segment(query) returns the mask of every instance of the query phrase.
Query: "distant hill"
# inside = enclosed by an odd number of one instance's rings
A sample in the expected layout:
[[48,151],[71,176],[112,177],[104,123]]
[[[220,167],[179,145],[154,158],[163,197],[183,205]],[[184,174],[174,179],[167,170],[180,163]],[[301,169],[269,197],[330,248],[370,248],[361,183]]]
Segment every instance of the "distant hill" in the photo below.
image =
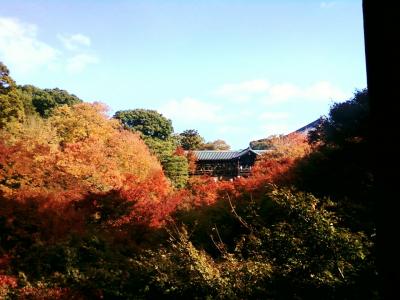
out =
[[[263,139],[256,140],[250,142],[250,147],[255,150],[266,150],[270,148],[269,138],[265,138]],[[311,130],[315,129],[322,122],[322,118],[320,118],[316,120],[292,132],[287,135],[289,135],[295,133],[301,133],[306,134]]]

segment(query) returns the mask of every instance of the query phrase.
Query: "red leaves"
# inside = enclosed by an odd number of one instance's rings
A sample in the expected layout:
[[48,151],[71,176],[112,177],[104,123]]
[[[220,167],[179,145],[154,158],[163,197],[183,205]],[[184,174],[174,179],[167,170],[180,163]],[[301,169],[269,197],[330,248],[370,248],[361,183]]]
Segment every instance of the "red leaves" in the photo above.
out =
[[269,152],[262,156],[256,163],[252,170],[252,174],[247,178],[236,178],[231,181],[218,181],[210,177],[192,177],[189,182],[188,193],[182,203],[182,207],[196,207],[212,205],[220,199],[228,195],[233,199],[237,199],[244,198],[244,195],[256,195],[264,193],[268,184],[273,184],[289,182],[292,176],[291,169],[299,158],[303,156],[308,152],[310,148],[304,135],[295,133],[288,136],[271,137],[269,141],[274,150],[273,152]]
[[[0,291],[2,288],[9,287],[15,288],[17,285],[17,279],[13,276],[5,275],[1,275],[0,273]],[[1,292],[0,294],[1,296]]]
[[172,211],[174,211],[181,199],[175,195],[171,194],[170,186],[162,171],[160,171],[143,181],[139,181],[137,177],[133,176],[127,177],[123,188],[121,191],[121,196],[128,201],[133,202],[134,204],[129,215],[123,219],[118,221],[119,224],[130,222],[147,225],[151,227],[158,227],[164,224],[164,223]]
[[51,118],[24,125],[20,132],[13,135],[0,131],[0,137],[8,139],[8,143],[0,140],[0,189],[5,195],[20,199],[32,197],[36,197],[41,194],[45,197],[50,193],[59,193],[58,201],[70,201],[78,198],[88,192],[100,192],[121,188],[127,176],[134,175],[140,180],[145,180],[161,170],[161,166],[155,157],[151,156],[143,141],[135,134],[120,128],[117,121],[108,119],[104,113],[104,108],[97,104],[79,104],[72,107],[63,106],[55,110]]
[[181,156],[185,156],[185,150],[181,147],[177,147],[174,153],[174,155]]

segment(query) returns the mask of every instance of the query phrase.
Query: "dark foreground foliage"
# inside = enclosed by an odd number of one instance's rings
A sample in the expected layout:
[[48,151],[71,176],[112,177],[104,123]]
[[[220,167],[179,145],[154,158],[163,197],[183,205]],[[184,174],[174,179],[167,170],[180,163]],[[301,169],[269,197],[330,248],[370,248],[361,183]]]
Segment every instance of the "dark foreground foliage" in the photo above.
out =
[[375,288],[374,260],[371,255],[372,241],[361,232],[353,232],[339,226],[335,214],[330,210],[331,201],[320,201],[312,195],[269,186],[262,198],[237,200],[223,197],[213,205],[199,209],[181,211],[177,219],[164,228],[156,230],[132,225],[117,227],[107,225],[112,217],[119,218],[121,211],[110,213],[104,222],[97,222],[88,208],[81,213],[81,217],[85,215],[83,231],[77,230],[73,233],[46,240],[42,221],[48,212],[39,213],[34,206],[14,208],[17,214],[29,209],[29,219],[17,215],[19,221],[1,219],[1,237],[3,254],[8,254],[8,275],[15,279],[17,288],[9,288],[7,298],[21,297],[30,291],[35,294],[32,299],[43,299],[38,296],[46,288],[50,300],[55,289],[60,293],[59,299],[68,299],[73,295],[82,299],[255,299],[354,299],[360,297],[367,299],[376,299]]
[[[172,124],[157,113],[139,110],[140,115],[146,114],[146,122],[134,130],[143,131],[141,136],[123,129],[118,121],[107,118],[101,105],[82,103],[73,95],[61,90],[40,90],[29,86],[17,87],[5,65],[0,64],[0,299],[380,299],[375,262],[375,225],[372,193],[375,184],[369,160],[368,95],[366,90],[357,92],[352,100],[333,105],[328,118],[310,136],[310,145],[299,135],[273,137],[268,140],[275,151],[264,156],[254,167],[252,176],[246,179],[216,182],[210,178],[187,178],[187,168],[193,169],[193,159],[187,161],[182,151],[178,151],[171,136]],[[128,121],[136,116],[122,112],[119,119],[129,128]]]

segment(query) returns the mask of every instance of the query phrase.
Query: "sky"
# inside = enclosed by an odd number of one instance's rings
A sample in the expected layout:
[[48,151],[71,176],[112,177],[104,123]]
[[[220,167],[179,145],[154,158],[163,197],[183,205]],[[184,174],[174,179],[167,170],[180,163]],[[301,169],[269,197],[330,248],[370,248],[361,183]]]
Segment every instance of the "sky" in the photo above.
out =
[[61,88],[88,102],[102,102],[108,105],[110,117],[117,111],[137,108],[154,109],[171,119],[176,134],[188,129],[195,129],[208,141],[223,139],[235,150],[246,148],[250,141],[267,137],[274,134],[287,134],[327,114],[332,104],[350,99],[355,91],[366,87],[366,76],[362,8],[362,0],[330,1],[192,0],[136,1],[74,0],[64,1],[0,0],[0,61],[7,65],[14,80],[20,85],[31,84],[41,88]]

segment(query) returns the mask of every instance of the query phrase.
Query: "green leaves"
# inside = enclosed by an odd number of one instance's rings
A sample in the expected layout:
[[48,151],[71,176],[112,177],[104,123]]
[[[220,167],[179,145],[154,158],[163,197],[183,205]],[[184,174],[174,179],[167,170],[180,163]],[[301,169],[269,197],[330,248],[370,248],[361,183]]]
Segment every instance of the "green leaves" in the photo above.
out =
[[29,102],[36,112],[42,117],[48,117],[52,114],[53,110],[59,106],[66,105],[71,106],[78,103],[82,103],[82,100],[76,96],[67,92],[67,91],[56,88],[52,89],[41,89],[31,85],[26,85],[22,86],[18,86],[18,90],[21,94],[23,96],[27,98],[25,101]]
[[5,128],[9,128],[15,126],[15,123],[21,123],[24,121],[25,117],[24,105],[17,92],[14,80],[9,76],[9,71],[7,67],[0,61],[0,129]]
[[137,109],[129,110],[119,111],[115,113],[114,117],[122,122],[122,124],[129,128],[141,132],[145,136],[162,140],[165,140],[169,138],[173,132],[172,122],[156,111],[155,110]]
[[200,147],[204,142],[204,138],[200,136],[197,130],[191,129],[187,130],[186,130],[179,134],[179,138],[180,144],[184,150],[196,150],[200,148]]

